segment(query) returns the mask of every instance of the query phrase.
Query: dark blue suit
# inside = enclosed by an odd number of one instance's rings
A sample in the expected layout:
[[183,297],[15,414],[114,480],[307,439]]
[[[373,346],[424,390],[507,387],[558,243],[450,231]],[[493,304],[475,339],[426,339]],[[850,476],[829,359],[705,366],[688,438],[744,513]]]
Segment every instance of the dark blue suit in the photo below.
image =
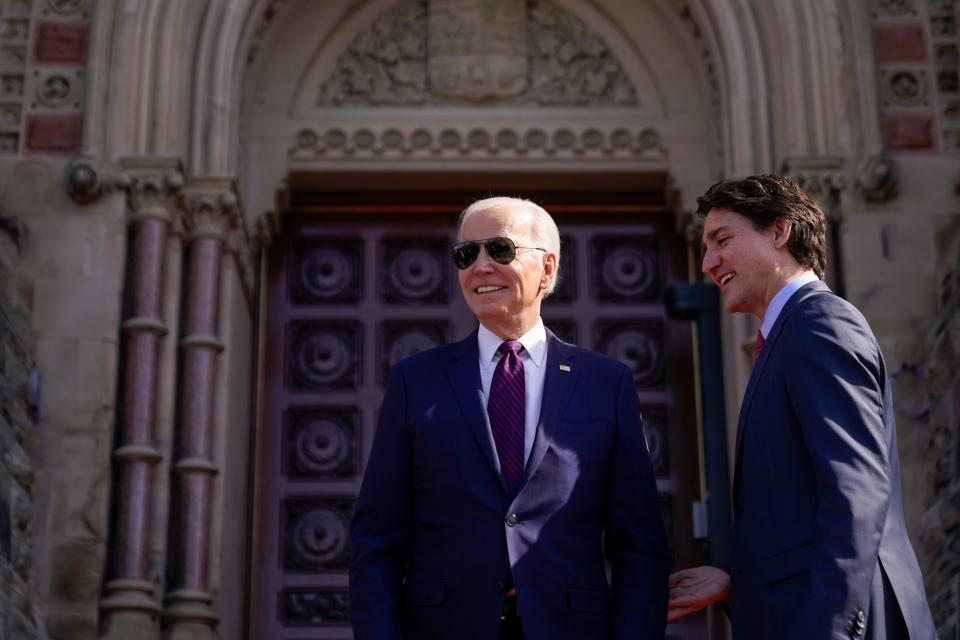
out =
[[[562,342],[549,332],[541,421],[517,496],[508,496],[483,410],[476,333],[460,342],[414,355],[393,367],[352,525],[353,557],[350,574],[352,618],[356,639],[435,638],[494,640],[510,575],[516,586],[520,618],[529,640],[656,638],[664,637],[667,591],[667,544],[652,470],[644,439],[638,401],[629,369],[613,360]],[[612,584],[608,586],[605,559],[612,564]]]
[[738,425],[733,498],[735,520],[731,586],[734,636],[738,640],[792,639],[797,640],[844,640],[854,638],[927,640],[936,637],[919,568],[905,530],[891,392],[879,346],[862,314],[818,281],[803,286],[789,299],[767,337],[745,392]]

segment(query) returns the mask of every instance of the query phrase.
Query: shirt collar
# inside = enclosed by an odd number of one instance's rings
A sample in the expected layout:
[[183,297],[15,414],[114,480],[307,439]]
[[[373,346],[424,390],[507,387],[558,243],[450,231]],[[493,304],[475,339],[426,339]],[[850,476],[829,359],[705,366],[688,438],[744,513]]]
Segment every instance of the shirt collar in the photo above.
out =
[[808,271],[790,280],[772,299],[765,311],[760,330],[765,340],[766,339],[786,303],[797,290],[806,284],[820,279],[813,273]]
[[[543,366],[547,351],[547,340],[546,331],[541,318],[536,325],[518,339],[523,346],[533,364],[539,367]],[[483,368],[487,368],[498,360],[496,351],[503,342],[498,336],[481,324],[478,331],[478,343],[480,359]]]

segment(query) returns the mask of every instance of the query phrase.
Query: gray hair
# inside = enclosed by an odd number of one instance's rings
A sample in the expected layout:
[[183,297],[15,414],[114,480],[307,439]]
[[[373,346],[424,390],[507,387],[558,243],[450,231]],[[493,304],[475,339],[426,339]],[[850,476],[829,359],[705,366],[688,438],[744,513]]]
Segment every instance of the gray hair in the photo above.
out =
[[508,208],[515,212],[524,213],[530,216],[532,220],[531,231],[534,241],[540,246],[557,255],[557,267],[550,282],[544,291],[544,298],[552,294],[556,287],[559,275],[560,241],[559,231],[555,222],[548,212],[537,204],[527,199],[508,197],[492,197],[475,201],[462,211],[459,217],[457,228],[458,237],[467,218],[478,212],[493,209]]

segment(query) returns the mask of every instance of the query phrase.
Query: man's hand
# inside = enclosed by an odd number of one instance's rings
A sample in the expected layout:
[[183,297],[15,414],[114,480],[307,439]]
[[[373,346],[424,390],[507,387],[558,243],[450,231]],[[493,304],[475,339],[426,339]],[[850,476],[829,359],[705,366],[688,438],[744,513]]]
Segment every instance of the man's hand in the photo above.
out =
[[724,571],[715,567],[702,566],[694,568],[682,570],[669,576],[669,584],[668,621],[673,621],[700,610],[712,604],[729,598],[730,576]]

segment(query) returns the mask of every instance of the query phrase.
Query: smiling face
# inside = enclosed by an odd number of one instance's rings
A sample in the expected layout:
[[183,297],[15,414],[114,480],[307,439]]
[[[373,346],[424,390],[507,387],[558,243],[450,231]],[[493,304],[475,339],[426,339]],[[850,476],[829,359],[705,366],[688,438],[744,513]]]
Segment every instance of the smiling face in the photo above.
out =
[[701,271],[720,287],[725,307],[730,312],[751,313],[761,319],[771,299],[793,277],[803,271],[786,248],[790,233],[789,223],[780,218],[767,229],[757,230],[747,217],[725,208],[714,208],[709,211],[705,218],[703,237],[704,256]]
[[[504,340],[519,338],[536,324],[539,318],[543,291],[550,283],[557,264],[557,254],[549,251],[517,249],[516,259],[504,266],[490,259],[485,249],[481,248],[478,258],[471,266],[458,272],[460,287],[467,305],[483,325]],[[527,210],[513,210],[509,207],[497,207],[472,213],[464,221],[457,241],[479,241],[498,236],[510,238],[519,247],[537,247],[533,230],[537,218]]]

